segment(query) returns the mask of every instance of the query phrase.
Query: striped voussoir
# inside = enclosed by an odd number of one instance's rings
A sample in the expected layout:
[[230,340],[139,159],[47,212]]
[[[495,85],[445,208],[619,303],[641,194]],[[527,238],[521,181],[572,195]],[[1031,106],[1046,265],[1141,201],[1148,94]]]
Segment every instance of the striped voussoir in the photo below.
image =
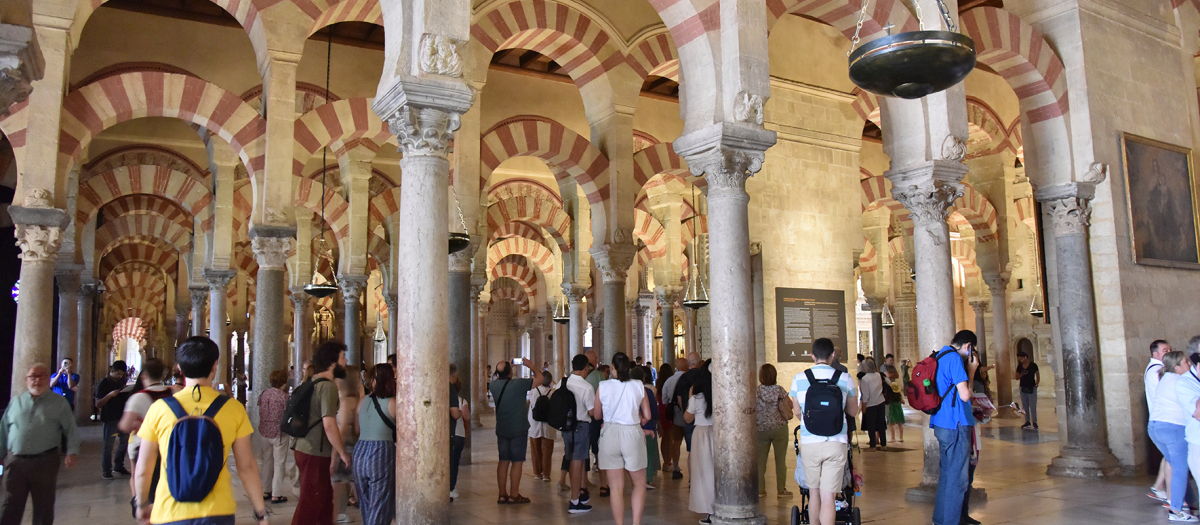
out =
[[503,238],[518,237],[525,238],[544,245],[549,241],[543,234],[541,229],[522,222],[509,222],[503,224],[496,228],[489,228],[489,244]]
[[963,32],[972,38],[976,45],[978,61],[989,66],[1008,82],[1021,102],[1022,112],[1028,116],[1029,125],[1062,117],[1069,109],[1065,69],[1059,57],[1045,40],[1041,33],[1012,13],[997,8],[981,7],[972,9],[961,15],[960,24]]
[[666,232],[662,224],[644,209],[635,208],[635,223],[633,231],[633,235],[644,243],[648,249],[649,255],[656,258],[665,256],[667,251],[666,236]]
[[323,147],[332,146],[335,157],[358,145],[364,145],[376,152],[384,142],[396,142],[385,124],[370,108],[370,98],[353,98],[334,101],[322,105],[296,119],[294,126],[295,145],[293,163],[293,175],[303,176],[306,166]]
[[107,275],[120,265],[135,262],[141,262],[169,272],[174,272],[177,268],[179,257],[173,248],[153,239],[127,239],[124,243],[115,246],[113,250],[101,257],[98,265],[100,269],[99,275]]
[[610,162],[591,142],[557,122],[544,117],[524,115],[501,121],[486,132],[481,140],[480,155],[484,168],[481,172],[481,188],[486,188],[492,172],[506,159],[522,156],[536,157],[545,161],[558,180],[570,177],[584,190],[588,202],[594,204],[606,201],[608,196],[607,170]]
[[[959,213],[969,222],[976,233],[977,242],[991,242],[997,239],[998,231],[998,213],[990,201],[968,183],[962,181],[963,194],[951,204],[951,210]],[[875,205],[882,205],[891,210],[899,222],[904,226],[906,235],[912,234],[914,224],[907,209],[891,196],[893,187],[891,181],[882,176],[873,176],[860,181],[862,191],[862,210],[865,211]]]
[[522,289],[531,301],[535,300],[538,294],[538,290],[537,286],[539,282],[537,271],[524,265],[509,262],[505,262],[496,265],[490,270],[489,274],[493,279],[508,278],[513,280],[520,284]]
[[139,213],[120,216],[96,229],[95,236],[95,246],[101,248],[103,253],[107,253],[122,238],[129,236],[139,236],[158,239],[171,246],[181,253],[185,253],[191,251],[191,229],[184,226],[161,215],[150,213]]
[[685,160],[674,152],[672,143],[668,142],[651,145],[634,154],[634,181],[643,190],[647,190],[647,185],[657,175],[669,176],[664,181],[678,179],[686,185],[706,186],[706,181],[701,177],[692,177],[688,169]]
[[151,195],[167,199],[190,213],[193,218],[198,221],[203,231],[209,231],[213,225],[212,210],[210,205],[214,197],[203,181],[165,166],[151,165],[129,165],[94,174],[79,184],[76,217],[77,226],[81,226],[90,220],[100,208],[119,198],[132,195]]
[[878,262],[877,251],[871,242],[864,236],[863,239],[864,244],[863,251],[859,257],[859,271],[863,273],[875,272],[878,268]]
[[570,238],[571,228],[571,218],[556,202],[536,196],[513,196],[498,201],[489,206],[487,210],[487,222],[489,229],[497,229],[502,225],[510,222],[519,221],[526,222],[546,229],[558,244],[561,252],[568,253],[571,248]]
[[[492,289],[489,302],[493,304],[503,300],[511,300],[518,306],[520,315],[524,315],[528,313],[530,308],[530,301],[527,295],[521,288],[508,288]],[[504,281],[497,280],[493,282],[493,285]]]
[[383,191],[371,198],[369,206],[370,225],[379,225],[388,224],[395,215],[398,214],[401,200],[401,188],[397,186]]
[[627,54],[627,61],[631,68],[643,79],[651,75],[670,79],[679,82],[679,59],[677,51],[669,33],[662,31],[657,33],[651,33],[632,45]]
[[859,116],[865,121],[870,121],[882,130],[883,128],[878,98],[875,94],[869,92],[857,87],[851,92],[856,97],[851,106]]
[[[342,196],[325,186],[323,199],[324,205],[324,218],[339,243],[348,235],[348,216],[349,204]],[[294,205],[308,210],[317,215],[322,215],[322,198],[321,185],[307,178],[295,178],[294,183],[296,192]]]
[[[381,3],[377,0],[343,0],[326,9],[317,16],[309,31],[309,36],[328,26],[343,22],[364,22],[382,26],[384,25],[382,18]],[[298,6],[306,0],[297,0]],[[306,12],[310,11],[302,8]]]
[[127,317],[116,323],[112,332],[112,336],[114,344],[119,344],[126,339],[131,339],[141,342],[145,342],[146,330],[141,319],[134,317]]
[[[768,18],[768,28],[773,27],[776,22],[786,14],[794,14],[818,20],[828,24],[836,29],[849,39],[854,36],[863,0],[767,0]],[[860,41],[868,41],[887,35],[889,25],[893,27],[892,33],[919,30],[919,22],[902,0],[873,0],[868,7],[860,35]]]
[[523,237],[514,237],[505,239],[488,247],[487,254],[488,273],[490,274],[493,267],[498,264],[501,259],[511,254],[517,254],[525,256],[545,274],[550,274],[555,271],[556,263],[556,258],[553,252],[540,243]]

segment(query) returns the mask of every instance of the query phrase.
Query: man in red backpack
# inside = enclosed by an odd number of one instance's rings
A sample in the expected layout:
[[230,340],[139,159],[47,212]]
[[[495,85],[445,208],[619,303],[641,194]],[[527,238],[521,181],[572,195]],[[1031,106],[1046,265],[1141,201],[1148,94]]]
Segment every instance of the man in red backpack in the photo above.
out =
[[[153,502],[148,499],[155,461],[170,449],[171,437],[178,419],[163,399],[151,404],[137,435],[142,439],[135,474],[137,517],[140,524],[203,525],[233,525],[237,502],[233,495],[230,470],[223,465],[217,466],[221,471],[212,489],[202,501],[181,503],[174,498],[167,482],[159,482]],[[250,500],[257,524],[268,524],[261,482],[250,439],[254,430],[241,403],[229,402],[213,418],[221,433],[226,457],[232,451],[246,497]],[[207,337],[195,336],[184,341],[177,349],[176,362],[186,379],[185,388],[173,396],[188,414],[203,414],[221,394],[211,387],[217,371],[220,349]],[[163,460],[159,476],[166,481],[170,467],[167,460]]]
[[979,523],[967,515],[965,510],[969,495],[968,491],[970,482],[969,463],[973,418],[970,407],[971,391],[969,383],[979,365],[976,336],[972,331],[964,330],[957,333],[949,344],[936,353],[937,366],[936,381],[938,395],[942,397],[940,406],[936,413],[930,416],[930,425],[939,443],[940,453],[940,470],[933,517],[933,525],[958,525],[962,523]]

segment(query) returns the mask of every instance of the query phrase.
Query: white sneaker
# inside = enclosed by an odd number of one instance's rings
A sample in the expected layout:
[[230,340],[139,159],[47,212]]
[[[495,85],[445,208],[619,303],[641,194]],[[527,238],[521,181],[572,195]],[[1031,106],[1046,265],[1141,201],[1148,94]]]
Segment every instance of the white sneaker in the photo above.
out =
[[1200,518],[1183,512],[1179,512],[1169,511],[1168,522],[1191,523],[1195,523],[1200,522]]
[[343,513],[344,514],[339,514],[336,521],[339,523],[350,523],[353,521],[352,520],[348,515]]
[[450,496],[452,499],[456,499],[460,496],[459,495],[455,490],[451,490],[453,491],[450,491]]

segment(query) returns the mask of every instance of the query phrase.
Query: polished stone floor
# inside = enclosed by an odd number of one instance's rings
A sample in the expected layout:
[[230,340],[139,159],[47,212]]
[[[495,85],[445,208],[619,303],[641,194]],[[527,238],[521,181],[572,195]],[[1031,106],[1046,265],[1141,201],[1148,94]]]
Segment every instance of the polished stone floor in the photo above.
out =
[[[987,502],[972,511],[972,515],[986,524],[1065,525],[1166,522],[1165,510],[1144,495],[1151,480],[1147,477],[1094,481],[1047,477],[1044,467],[1060,448],[1052,421],[1047,417],[1040,432],[1022,431],[1019,420],[995,420],[985,432],[982,460],[977,472],[976,486],[987,490]],[[594,510],[589,514],[567,515],[565,500],[554,483],[534,482],[527,462],[521,493],[533,500],[533,504],[497,506],[495,484],[495,444],[490,418],[485,417],[485,428],[475,430],[474,464],[462,468],[458,491],[461,497],[451,505],[452,524],[499,523],[547,525],[557,523],[613,523],[607,500],[593,495]],[[912,424],[906,428],[905,443],[894,443],[887,452],[865,451],[854,456],[866,483],[858,503],[865,523],[930,524],[932,505],[906,503],[904,491],[918,483],[921,469],[920,429]],[[99,477],[99,426],[88,426],[84,432],[86,440],[80,464],[61,475],[56,521],[61,524],[130,524],[128,478],[107,482]],[[659,490],[649,492],[644,523],[650,525],[664,523],[694,524],[700,516],[687,510],[687,479],[658,481]],[[770,524],[787,524],[791,506],[799,503],[799,497],[777,499],[773,481],[769,481],[768,495],[761,506]],[[296,499],[290,494],[291,503],[275,506],[272,524],[290,523]],[[251,523],[249,504],[236,486],[239,503],[239,523]],[[350,508],[350,516],[355,523],[361,522],[356,509]],[[561,458],[561,443],[556,443],[555,462]],[[794,469],[795,457],[789,453],[788,466]],[[790,489],[797,491],[789,471]],[[31,523],[28,509],[24,523]]]

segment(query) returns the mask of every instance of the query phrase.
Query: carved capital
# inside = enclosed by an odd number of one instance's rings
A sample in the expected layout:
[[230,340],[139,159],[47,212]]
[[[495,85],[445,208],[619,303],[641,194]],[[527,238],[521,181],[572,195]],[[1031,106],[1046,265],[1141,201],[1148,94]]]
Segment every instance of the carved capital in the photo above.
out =
[[78,294],[80,300],[94,300],[94,299],[98,292],[98,285],[93,281],[92,283],[86,283],[80,284]]
[[449,272],[467,273],[471,272],[473,259],[477,251],[479,245],[477,240],[473,236],[470,245],[464,249],[449,255]]
[[972,301],[968,304],[974,309],[977,314],[981,314],[986,313],[988,306],[988,301],[984,300],[980,300],[976,301]]
[[25,101],[32,91],[31,83],[42,78],[44,71],[44,63],[38,49],[33,28],[9,24],[0,24],[0,117],[9,115],[9,106]]
[[359,275],[338,275],[338,283],[342,290],[346,302],[350,302],[357,301],[360,297],[367,283],[368,277]]
[[291,287],[289,290],[291,291],[290,298],[296,311],[303,311],[313,299],[313,297],[304,292],[303,287]]
[[656,288],[655,295],[660,304],[660,305],[673,307],[679,300],[682,292],[682,288],[670,287],[664,287],[666,286]]
[[893,197],[909,210],[910,216],[916,225],[923,225],[944,224],[949,213],[949,209],[953,202],[962,195],[962,186],[957,183],[934,181],[927,181],[919,184],[905,186],[895,185],[892,191]]
[[650,310],[648,306],[641,304],[636,304],[633,308],[635,314],[639,320],[645,317]]
[[562,287],[563,294],[567,297],[569,304],[579,304],[585,296],[587,291],[585,288],[575,286],[571,284],[563,284]]
[[420,47],[420,66],[423,73],[432,74],[457,78],[462,76],[462,65],[459,49],[466,43],[441,35],[427,33],[422,35]]
[[1010,280],[1010,274],[1006,272],[994,275],[983,275],[983,281],[988,287],[992,295],[997,295],[1002,294],[1007,290],[1007,286]]
[[1046,200],[1042,202],[1049,218],[1050,225],[1056,236],[1080,234],[1086,234],[1090,223],[1090,198],[1074,197],[1065,197],[1057,199]]
[[677,139],[673,144],[677,153],[685,159],[692,174],[707,177],[710,191],[731,189],[744,192],[745,181],[760,170],[765,157],[765,152],[776,140],[775,133],[763,129],[756,122],[760,117],[762,97],[744,92],[739,98],[741,108],[735,105],[735,118],[744,112],[746,119],[738,123],[721,123],[691,132]]
[[208,283],[211,290],[225,290],[231,280],[235,277],[237,272],[234,270],[224,270],[204,269],[203,276]]
[[24,263],[53,263],[61,246],[62,240],[62,228],[54,226],[49,226],[34,224],[16,224],[15,230],[16,244],[21,250],[20,257]]
[[400,146],[400,151],[406,156],[434,156],[446,158],[452,147],[453,133],[460,125],[459,115],[431,108],[419,108],[405,105],[387,119],[391,133],[397,136]]
[[697,176],[704,176],[707,180],[709,189],[730,189],[744,191],[746,180],[761,169],[765,156],[765,152],[738,149],[727,147],[721,147],[687,158],[687,163],[691,172]]
[[478,302],[479,298],[485,287],[484,285],[471,284],[469,295],[471,301]]
[[251,241],[251,247],[257,263],[261,269],[274,270],[282,270],[285,266],[288,254],[291,250],[294,239],[287,237],[254,236]]
[[628,271],[637,252],[637,248],[633,244],[613,242],[591,249],[590,252],[602,276],[605,283],[614,282],[625,282]]
[[[445,158],[451,149],[453,133],[460,126],[460,116],[468,110],[473,102],[474,94],[471,88],[461,81],[427,80],[416,82],[397,78],[374,99],[372,106],[375,111],[389,126],[390,131],[398,138],[401,152],[406,156],[433,156]],[[429,43],[436,49],[436,38]]]
[[398,295],[394,293],[385,295],[385,303],[387,307],[388,311],[389,318],[393,317],[397,311],[398,307]]
[[870,296],[866,296],[865,299],[866,304],[872,313],[881,313],[886,303],[886,298],[882,298]]
[[55,279],[58,285],[60,295],[73,293],[78,294],[80,287],[80,273],[76,270],[62,271],[56,272]]
[[209,289],[206,287],[196,287],[192,288],[189,288],[190,296],[193,307],[198,313],[202,313],[204,306],[209,294]]

